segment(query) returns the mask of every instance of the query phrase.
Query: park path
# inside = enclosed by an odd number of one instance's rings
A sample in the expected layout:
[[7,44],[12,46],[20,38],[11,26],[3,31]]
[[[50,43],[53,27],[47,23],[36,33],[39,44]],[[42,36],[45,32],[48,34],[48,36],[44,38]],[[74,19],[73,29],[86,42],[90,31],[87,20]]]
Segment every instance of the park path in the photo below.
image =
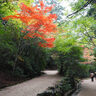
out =
[[96,96],[96,80],[93,81],[95,82],[91,82],[91,80],[89,79],[85,79],[87,80],[83,80],[81,85],[81,89],[80,92],[75,96]]
[[58,71],[54,70],[55,71],[47,71],[49,70],[43,72],[47,73],[41,76],[27,81],[13,86],[7,87],[1,90],[0,91],[0,96],[35,96],[39,93],[43,92],[44,91],[49,87],[54,85],[59,81],[60,81],[62,77],[58,75]]

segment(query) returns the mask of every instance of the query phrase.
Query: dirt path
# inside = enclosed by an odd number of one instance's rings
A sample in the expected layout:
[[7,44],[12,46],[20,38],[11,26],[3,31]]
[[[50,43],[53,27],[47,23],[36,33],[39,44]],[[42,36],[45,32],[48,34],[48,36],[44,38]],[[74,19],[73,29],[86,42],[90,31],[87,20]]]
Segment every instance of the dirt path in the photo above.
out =
[[86,79],[88,80],[84,80],[82,81],[81,90],[78,94],[77,96],[96,96],[96,80],[93,82],[92,83],[90,79]]
[[0,90],[0,96],[36,96],[38,92],[39,93],[40,93],[44,91],[49,87],[55,84],[56,84],[57,81],[61,80],[61,78],[57,73],[59,72],[55,71],[43,71],[47,74],[44,74],[44,75],[33,79],[22,83],[20,84],[19,84],[9,87],[3,88],[5,89]]

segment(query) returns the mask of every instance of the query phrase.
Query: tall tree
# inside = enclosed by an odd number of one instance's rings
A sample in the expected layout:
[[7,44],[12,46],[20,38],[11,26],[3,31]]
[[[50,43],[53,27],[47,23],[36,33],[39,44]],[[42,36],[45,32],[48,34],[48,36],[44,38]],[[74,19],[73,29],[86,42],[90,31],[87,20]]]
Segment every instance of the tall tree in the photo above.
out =
[[[49,12],[52,14],[56,14],[57,15],[57,19],[56,22],[57,22],[61,23],[59,22],[63,21],[64,9],[64,8],[60,3],[58,0],[43,0],[46,7],[47,6],[54,6],[52,10]],[[38,4],[39,6],[39,0],[35,0],[34,4]]]
[[[49,48],[53,47],[53,43],[55,39],[53,34],[52,33],[56,32],[56,25],[52,22],[57,18],[56,14],[54,14],[48,13],[52,10],[52,6],[48,7],[45,6],[43,2],[44,1],[41,1],[39,0],[40,6],[39,8],[38,5],[30,7],[29,7],[22,3],[20,7],[21,9],[21,10],[19,13],[18,11],[16,15],[12,15],[4,17],[3,20],[9,20],[10,18],[15,19],[20,19],[25,26],[26,26],[24,30],[21,31],[25,34],[24,38],[26,39],[31,38],[38,38],[36,42],[33,43],[38,43],[39,46],[44,47],[49,47]],[[40,40],[44,40],[42,41],[40,43]]]

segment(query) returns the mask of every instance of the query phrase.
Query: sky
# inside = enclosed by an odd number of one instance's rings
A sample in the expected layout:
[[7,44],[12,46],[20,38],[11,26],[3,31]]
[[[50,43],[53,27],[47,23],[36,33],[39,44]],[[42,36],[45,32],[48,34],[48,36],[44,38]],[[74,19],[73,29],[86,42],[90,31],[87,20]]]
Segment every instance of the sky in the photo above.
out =
[[[60,3],[65,9],[64,10],[64,14],[68,14],[67,15],[71,13],[72,12],[70,4],[73,0],[68,1],[70,0],[62,0],[62,2]],[[66,15],[65,15],[61,18],[66,19]]]
[[72,11],[71,8],[70,4],[74,2],[74,3],[79,0],[62,0],[61,4],[64,8],[65,6],[66,11],[67,9],[69,13],[70,12]]
[[[70,2],[66,0],[63,0],[61,3],[62,6],[65,7],[65,10],[71,11],[71,9]],[[69,0],[71,1],[73,0]]]

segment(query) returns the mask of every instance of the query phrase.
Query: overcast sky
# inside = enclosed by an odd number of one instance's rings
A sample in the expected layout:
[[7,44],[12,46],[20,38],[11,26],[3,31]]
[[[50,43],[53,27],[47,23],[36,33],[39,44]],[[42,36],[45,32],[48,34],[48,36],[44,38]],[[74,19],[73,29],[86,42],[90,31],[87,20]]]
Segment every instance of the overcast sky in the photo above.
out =
[[62,6],[65,7],[66,10],[71,11],[70,2],[66,0],[63,0],[61,3]]
[[[73,0],[62,0],[61,4],[65,9],[64,10],[64,14],[68,14],[67,15],[72,12],[70,4]],[[66,15],[64,15],[63,18],[64,20],[66,17]]]

